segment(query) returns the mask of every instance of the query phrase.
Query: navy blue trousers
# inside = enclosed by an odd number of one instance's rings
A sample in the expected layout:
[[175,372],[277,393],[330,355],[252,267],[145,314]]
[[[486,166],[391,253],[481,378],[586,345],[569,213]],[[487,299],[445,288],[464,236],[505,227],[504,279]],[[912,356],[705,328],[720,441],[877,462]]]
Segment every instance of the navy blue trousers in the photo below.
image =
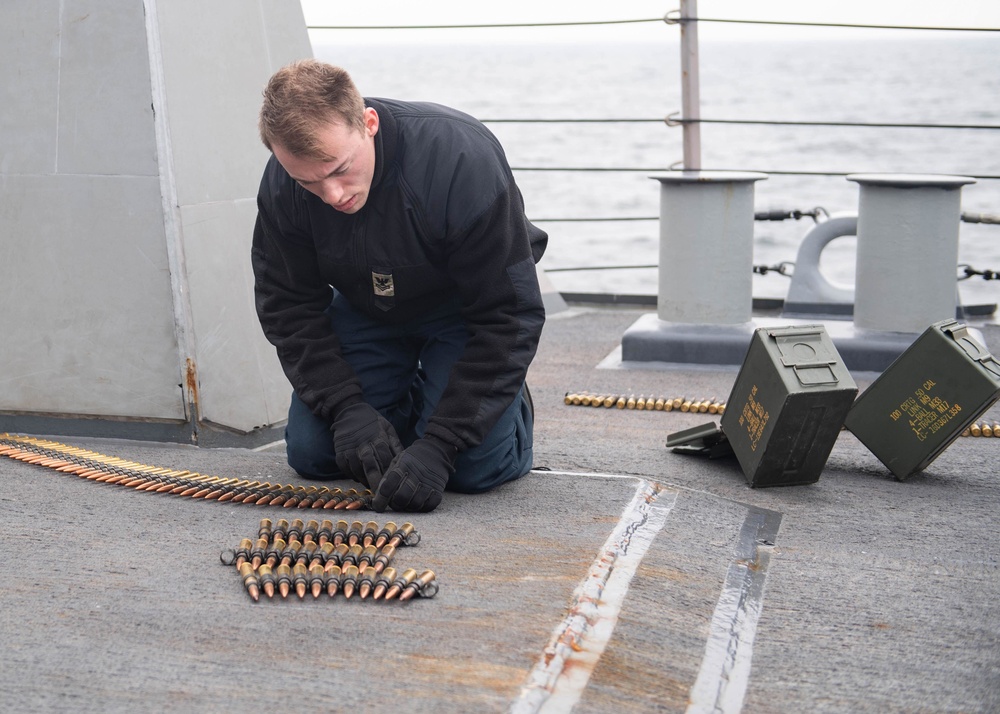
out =
[[[461,354],[468,339],[468,333],[457,302],[444,306],[421,318],[402,325],[389,325],[376,322],[356,311],[339,293],[335,294],[328,313],[341,345],[342,354],[360,379],[364,400],[376,409],[394,426],[404,447],[422,436],[447,384],[451,369]],[[467,493],[483,492],[520,477],[531,470],[533,415],[523,386],[521,391],[480,445],[459,452],[447,489]],[[336,465],[330,421],[317,416],[293,393],[285,434],[289,466],[305,478],[324,480],[343,477]]]

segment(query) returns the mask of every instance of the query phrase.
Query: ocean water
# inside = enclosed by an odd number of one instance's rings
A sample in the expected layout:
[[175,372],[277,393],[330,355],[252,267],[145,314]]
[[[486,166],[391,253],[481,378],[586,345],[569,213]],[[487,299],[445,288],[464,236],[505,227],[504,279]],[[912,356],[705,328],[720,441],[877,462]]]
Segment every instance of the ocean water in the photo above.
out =
[[[1000,125],[1000,37],[926,37],[896,39],[701,43],[701,112],[702,118]],[[364,95],[441,102],[483,119],[620,118],[660,119],[681,109],[679,47],[676,40],[660,43],[446,44],[337,43],[331,37],[313,33],[314,56],[348,69]],[[657,268],[561,271],[566,268],[655,265],[659,259],[657,220],[581,223],[544,220],[563,218],[655,218],[659,212],[659,184],[647,176],[651,170],[662,170],[682,160],[682,129],[656,123],[547,124],[488,123],[504,145],[532,219],[551,234],[543,264],[556,288],[563,291],[653,295],[657,290]],[[934,173],[1000,177],[1000,130],[759,126],[705,124],[701,126],[703,168],[768,171]],[[858,185],[840,176],[771,176],[755,185],[756,210],[811,210],[819,206],[830,213],[857,212]],[[814,223],[806,218],[775,223],[755,222],[754,265],[769,265],[795,260],[799,242]],[[980,270],[1000,270],[1000,225],[961,224],[958,260]],[[833,241],[823,253],[822,268],[830,281],[853,284],[856,240],[847,237]],[[962,190],[962,211],[1000,215],[1000,180],[982,180]],[[964,304],[1000,303],[1000,282],[976,278],[959,282]],[[785,297],[789,278],[772,273],[754,277],[755,297]],[[530,167],[638,168],[642,171],[529,171]]]

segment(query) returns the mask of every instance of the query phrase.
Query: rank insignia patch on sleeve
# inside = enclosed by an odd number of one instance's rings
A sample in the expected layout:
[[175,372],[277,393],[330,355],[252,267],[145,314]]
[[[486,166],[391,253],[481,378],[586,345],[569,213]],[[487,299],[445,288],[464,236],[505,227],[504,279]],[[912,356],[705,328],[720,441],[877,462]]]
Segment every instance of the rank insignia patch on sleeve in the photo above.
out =
[[383,274],[372,272],[373,287],[375,295],[385,297],[390,297],[394,296],[394,288],[393,279],[391,274]]

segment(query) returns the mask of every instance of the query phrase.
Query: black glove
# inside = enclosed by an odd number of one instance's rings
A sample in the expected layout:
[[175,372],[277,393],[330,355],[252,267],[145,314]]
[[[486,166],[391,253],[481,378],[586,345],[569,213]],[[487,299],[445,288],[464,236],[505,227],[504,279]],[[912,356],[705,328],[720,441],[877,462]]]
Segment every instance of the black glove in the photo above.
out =
[[381,513],[387,506],[396,511],[431,511],[439,505],[449,477],[454,471],[453,462],[458,450],[434,437],[419,439],[395,458],[383,478],[372,501],[372,508]]
[[337,466],[347,476],[373,489],[377,486],[382,475],[403,448],[393,426],[372,407],[362,402],[345,407],[335,418],[332,427]]

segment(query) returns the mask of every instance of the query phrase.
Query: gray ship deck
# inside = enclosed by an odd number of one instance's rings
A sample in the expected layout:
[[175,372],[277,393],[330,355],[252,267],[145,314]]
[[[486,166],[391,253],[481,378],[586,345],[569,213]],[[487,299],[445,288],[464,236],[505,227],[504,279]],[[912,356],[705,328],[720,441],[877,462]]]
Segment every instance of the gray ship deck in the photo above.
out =
[[[1000,555],[996,540],[1000,494],[997,470],[1000,439],[960,438],[925,471],[900,484],[848,431],[841,434],[818,484],[751,490],[735,461],[681,456],[664,448],[667,434],[706,421],[706,415],[564,406],[566,391],[727,397],[736,368],[599,369],[639,310],[573,309],[550,318],[529,377],[536,410],[535,472],[486,496],[448,495],[436,512],[409,516],[423,540],[398,554],[399,565],[435,569],[441,586],[437,597],[404,603],[333,599],[251,602],[233,569],[220,565],[219,553],[256,532],[261,517],[293,517],[305,512],[148,494],[83,480],[8,459],[0,459],[2,532],[0,700],[4,711],[215,711],[280,710],[413,712],[572,711],[919,712],[983,712],[1000,710]],[[222,449],[54,436],[59,441],[139,462],[221,476],[303,483],[283,462],[281,449]],[[352,512],[381,523],[398,517]]]

